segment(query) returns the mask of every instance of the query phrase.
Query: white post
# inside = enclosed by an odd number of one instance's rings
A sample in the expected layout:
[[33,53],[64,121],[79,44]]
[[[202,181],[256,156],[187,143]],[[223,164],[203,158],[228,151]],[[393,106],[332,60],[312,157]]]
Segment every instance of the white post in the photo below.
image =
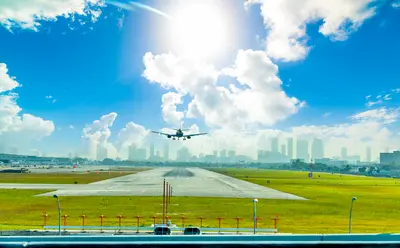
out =
[[256,204],[258,201],[258,199],[253,199],[254,208],[253,212],[254,228],[254,234],[256,234],[257,217],[256,212]]
[[352,213],[354,201],[356,201],[357,198],[355,197],[353,197],[351,201],[350,211],[349,218],[349,235],[352,231]]

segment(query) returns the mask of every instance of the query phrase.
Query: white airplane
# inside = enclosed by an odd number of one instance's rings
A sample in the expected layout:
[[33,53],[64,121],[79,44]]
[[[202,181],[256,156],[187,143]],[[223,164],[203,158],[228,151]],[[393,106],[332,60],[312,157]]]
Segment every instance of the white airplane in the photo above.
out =
[[206,135],[208,133],[202,133],[188,134],[184,134],[183,131],[188,131],[188,129],[184,129],[180,128],[178,129],[172,129],[177,131],[176,132],[175,134],[171,134],[155,131],[150,131],[153,133],[159,134],[167,136],[167,138],[172,138],[174,140],[178,139],[183,138],[183,140],[190,139],[194,136]]

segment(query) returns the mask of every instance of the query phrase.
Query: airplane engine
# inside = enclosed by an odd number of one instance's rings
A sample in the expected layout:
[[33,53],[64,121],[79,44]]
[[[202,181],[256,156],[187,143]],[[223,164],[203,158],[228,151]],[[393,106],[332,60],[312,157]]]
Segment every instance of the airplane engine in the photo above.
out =
[[171,135],[167,135],[167,138],[171,138]]
[[191,139],[191,136],[187,136],[187,139]]

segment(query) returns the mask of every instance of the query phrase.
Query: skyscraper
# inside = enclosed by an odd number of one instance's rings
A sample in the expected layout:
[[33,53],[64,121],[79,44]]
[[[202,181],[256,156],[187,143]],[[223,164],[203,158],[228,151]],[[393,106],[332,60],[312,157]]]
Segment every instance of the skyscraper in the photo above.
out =
[[305,140],[297,140],[296,158],[304,160],[305,162],[309,162],[308,144],[309,143]]
[[371,147],[367,146],[366,149],[366,160],[367,162],[371,162]]
[[97,147],[97,160],[100,161],[105,160],[103,159],[107,158],[107,148],[103,145],[99,144]]
[[286,155],[286,147],[283,143],[281,146],[281,153],[282,155]]
[[346,160],[348,156],[347,148],[346,147],[342,147],[341,150],[341,159]]
[[312,159],[320,159],[324,157],[324,152],[323,141],[321,139],[315,138],[313,141],[312,145],[311,152]]
[[128,159],[132,161],[133,161],[137,158],[135,158],[136,152],[136,146],[135,144],[131,144],[129,147],[128,154]]
[[169,144],[167,141],[164,146],[164,151],[163,155],[164,161],[168,161],[169,159]]
[[153,141],[150,145],[149,158],[150,160],[153,159],[155,154],[154,153],[154,145]]
[[287,141],[287,155],[289,158],[290,159],[294,158],[293,157],[293,138],[288,138]]
[[271,150],[273,153],[277,153],[279,152],[278,143],[278,139],[279,138],[275,137],[271,139]]

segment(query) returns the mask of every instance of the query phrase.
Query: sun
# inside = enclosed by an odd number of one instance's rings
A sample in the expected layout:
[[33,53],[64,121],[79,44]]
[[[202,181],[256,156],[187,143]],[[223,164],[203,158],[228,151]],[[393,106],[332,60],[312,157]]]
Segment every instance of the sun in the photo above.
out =
[[194,59],[205,60],[217,55],[226,45],[229,28],[223,12],[218,5],[209,3],[198,3],[200,4],[185,5],[177,7],[175,12],[172,16],[170,30],[168,34],[169,38],[169,43],[172,47],[174,51],[180,55]]

